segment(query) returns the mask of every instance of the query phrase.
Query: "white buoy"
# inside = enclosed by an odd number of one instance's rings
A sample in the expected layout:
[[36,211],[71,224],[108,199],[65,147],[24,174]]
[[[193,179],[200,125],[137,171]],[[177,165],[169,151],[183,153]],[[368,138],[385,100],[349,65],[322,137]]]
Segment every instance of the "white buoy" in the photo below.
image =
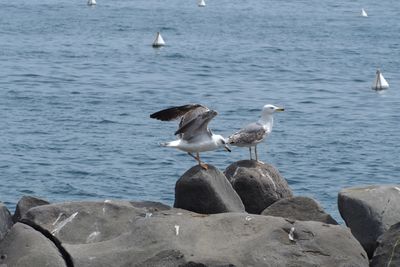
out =
[[361,12],[361,16],[364,17],[368,17],[368,15],[364,9],[362,8]]
[[377,90],[389,89],[389,85],[385,78],[383,76],[379,69],[376,72],[376,76],[372,86],[372,89]]
[[160,33],[161,32],[157,32],[157,34],[155,40],[152,45],[154,47],[160,47],[165,45],[165,42],[162,37]]
[[205,7],[206,5],[205,1],[203,0],[198,0],[198,6],[201,7]]

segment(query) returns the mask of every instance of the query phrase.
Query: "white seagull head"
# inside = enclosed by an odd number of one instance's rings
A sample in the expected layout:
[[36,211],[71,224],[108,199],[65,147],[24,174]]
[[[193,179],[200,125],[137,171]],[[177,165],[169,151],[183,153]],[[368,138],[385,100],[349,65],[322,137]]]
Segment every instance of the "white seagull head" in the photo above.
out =
[[284,108],[279,107],[269,104],[265,105],[264,104],[262,111],[262,116],[265,117],[263,116],[268,116],[274,113],[275,112],[285,111],[284,110]]
[[231,152],[231,150],[229,146],[228,147],[226,139],[223,136],[214,134],[213,135],[212,137],[215,143],[216,143],[218,147],[222,147],[223,146],[226,151]]

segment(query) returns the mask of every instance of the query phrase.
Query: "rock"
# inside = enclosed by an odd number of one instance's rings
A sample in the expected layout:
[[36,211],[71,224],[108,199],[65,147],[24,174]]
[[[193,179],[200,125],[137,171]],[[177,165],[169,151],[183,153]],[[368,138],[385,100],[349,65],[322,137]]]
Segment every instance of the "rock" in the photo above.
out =
[[162,203],[158,202],[150,201],[130,201],[130,204],[134,206],[135,207],[142,208],[146,208],[148,212],[149,211],[160,211],[167,210],[171,209],[171,207]]
[[259,214],[266,208],[278,200],[283,198],[292,197],[293,194],[286,181],[274,167],[268,164],[264,164],[253,160],[241,160],[230,165],[224,172],[226,176],[242,200],[247,212],[255,214]]
[[32,196],[23,196],[18,202],[15,212],[13,216],[13,220],[14,222],[18,222],[24,215],[29,209],[37,206],[49,204],[50,203],[46,201]]
[[400,186],[380,185],[374,185],[372,186],[348,188],[340,191],[338,197],[338,204],[340,213],[346,224],[351,230],[354,236],[356,237],[367,252],[371,258],[376,247],[376,239],[391,227],[390,226],[400,221]]
[[0,243],[0,266],[27,267],[42,267],[46,266],[57,267],[65,267],[66,263],[55,245],[43,235],[29,226],[21,223],[16,223],[11,229],[4,239]]
[[266,215],[287,218],[291,220],[310,221],[317,221],[325,223],[337,225],[338,224],[330,215],[326,213],[323,209],[314,199],[306,197],[294,197],[290,198],[281,199],[277,201],[264,210],[261,214]]
[[[254,266],[348,266],[356,267],[368,266],[368,258],[361,246],[346,227],[309,221],[297,221],[293,223],[279,217],[252,215],[245,213],[222,213],[209,215],[199,214],[176,208],[155,212],[148,216],[147,209],[135,207],[128,202],[78,202],[62,203],[36,207],[30,210],[25,216],[57,236],[72,256],[76,266],[84,267],[91,266],[101,267],[110,266],[118,267],[129,266]],[[294,227],[293,242],[289,238],[289,231]]]
[[10,213],[6,206],[2,203],[0,203],[0,241],[2,240],[12,226],[13,224],[12,218]]
[[174,207],[204,214],[212,214],[226,212],[244,212],[244,207],[242,201],[222,172],[210,164],[208,170],[205,170],[198,165],[193,167],[183,174],[177,182],[175,188],[175,200]]
[[400,266],[400,222],[393,225],[382,235],[378,239],[378,246],[375,251],[370,266],[373,267],[389,266],[387,267],[396,266]]
[[[72,243],[93,243],[115,238],[125,232],[129,231],[132,221],[132,210],[135,210],[134,206],[128,201],[106,200],[102,202],[69,202],[58,204],[53,204],[35,207],[29,210],[23,218],[32,221],[46,229],[63,242]],[[152,213],[146,208],[140,208],[141,213],[137,216],[146,217],[151,217]],[[118,221],[113,219],[118,217]]]

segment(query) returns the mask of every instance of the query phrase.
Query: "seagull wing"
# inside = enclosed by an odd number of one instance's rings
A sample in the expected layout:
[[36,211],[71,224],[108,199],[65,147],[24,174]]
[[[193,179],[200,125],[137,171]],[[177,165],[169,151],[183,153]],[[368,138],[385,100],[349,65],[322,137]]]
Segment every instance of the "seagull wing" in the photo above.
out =
[[249,145],[261,142],[265,137],[267,133],[266,129],[259,123],[251,123],[232,135],[228,138],[228,144],[237,145]]
[[183,125],[174,133],[184,140],[188,141],[188,142],[200,139],[205,137],[208,138],[212,136],[212,131],[208,128],[208,124],[217,114],[217,112],[213,110],[209,110],[199,114],[194,118],[187,122],[182,123]]
[[[169,121],[181,118],[178,129],[175,133],[175,135],[179,135],[180,138],[183,138],[184,134],[188,136],[192,136],[196,132],[198,135],[200,130],[204,131],[202,128],[207,118],[203,118],[204,114],[211,110],[200,104],[188,104],[186,105],[168,108],[157,112],[150,115],[150,118],[152,118],[164,121]],[[205,125],[205,131],[208,131],[207,127],[209,119]]]
[[181,117],[188,116],[190,117],[192,113],[197,113],[200,111],[204,111],[208,110],[208,108],[202,105],[198,104],[188,104],[186,105],[173,107],[162,110],[154,113],[150,115],[150,118],[152,118],[163,121],[169,121],[177,119]]

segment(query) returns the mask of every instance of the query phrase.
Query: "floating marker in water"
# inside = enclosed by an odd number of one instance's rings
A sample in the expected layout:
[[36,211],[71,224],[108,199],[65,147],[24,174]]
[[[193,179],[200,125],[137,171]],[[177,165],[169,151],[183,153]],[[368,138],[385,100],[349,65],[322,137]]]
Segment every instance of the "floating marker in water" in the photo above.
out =
[[88,0],[87,5],[92,6],[97,4],[96,1],[97,0]]
[[155,40],[152,45],[154,47],[160,47],[165,45],[165,43],[160,33],[161,32],[157,32],[157,34]]
[[364,17],[368,17],[368,15],[364,9],[362,8],[361,12],[361,16]]
[[385,78],[383,76],[379,69],[376,72],[376,76],[372,86],[372,89],[377,90],[381,90],[389,88],[389,85]]
[[198,6],[201,7],[205,7],[206,5],[205,1],[203,0],[198,0]]

